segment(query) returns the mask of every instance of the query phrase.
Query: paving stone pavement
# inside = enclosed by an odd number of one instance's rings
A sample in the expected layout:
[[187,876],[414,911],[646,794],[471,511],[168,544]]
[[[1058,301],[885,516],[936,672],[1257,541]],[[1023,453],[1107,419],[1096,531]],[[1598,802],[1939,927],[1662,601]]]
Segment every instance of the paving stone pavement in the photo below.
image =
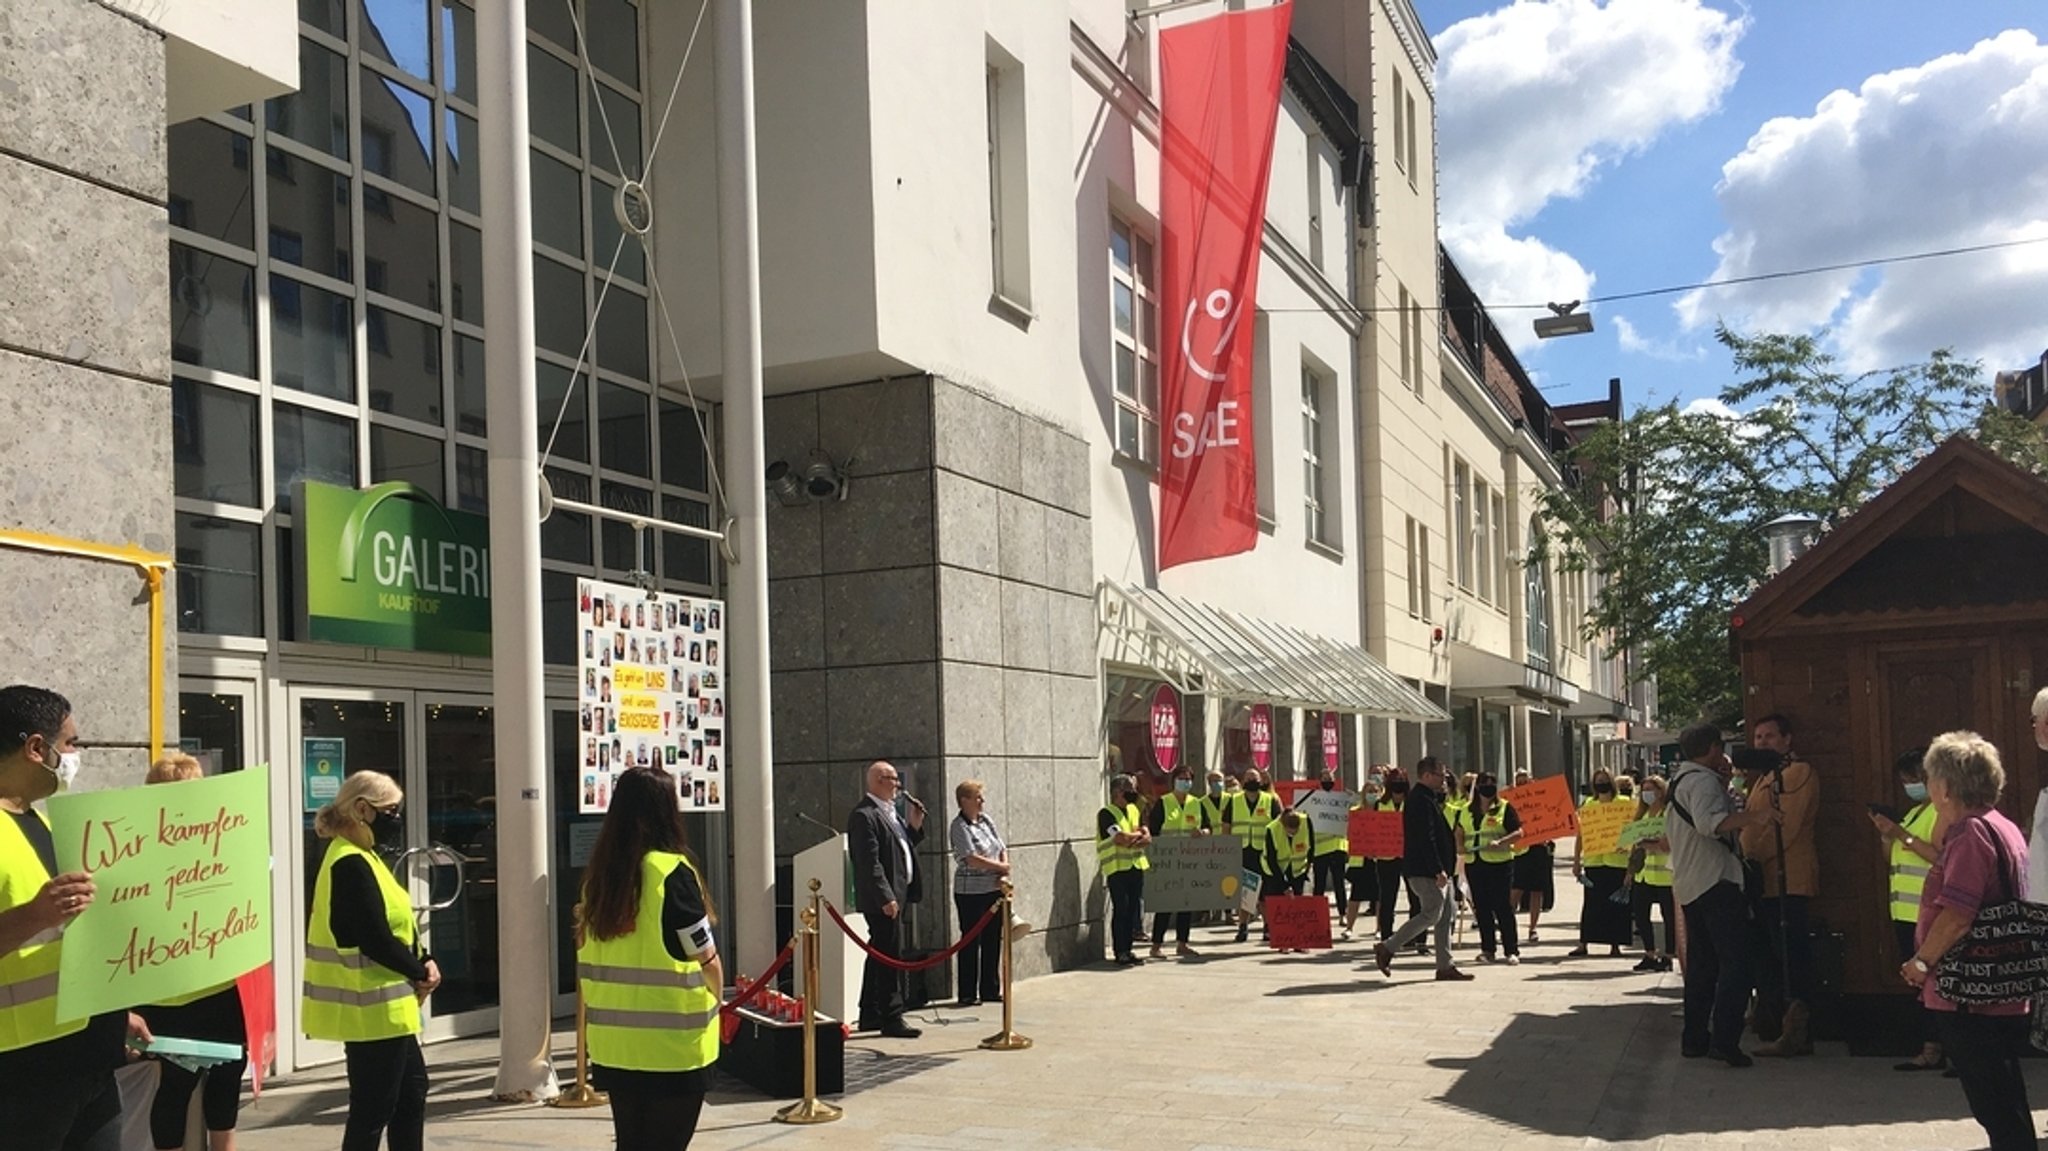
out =
[[[692,1148],[987,1149],[1090,1151],[1143,1146],[1201,1151],[1299,1151],[1304,1148],[1657,1149],[1981,1148],[1985,1143],[1954,1080],[1892,1072],[1891,1059],[1851,1058],[1840,1044],[1821,1044],[1816,1057],[1736,1071],[1678,1057],[1678,974],[1632,974],[1634,959],[1571,959],[1578,889],[1562,874],[1558,907],[1518,967],[1479,964],[1471,928],[1457,957],[1477,978],[1468,984],[1436,984],[1428,958],[1405,955],[1387,980],[1372,968],[1369,943],[1341,943],[1334,952],[1288,957],[1233,943],[1225,929],[1196,928],[1197,958],[1120,971],[1106,965],[1030,980],[1017,988],[1018,1030],[1036,1041],[1027,1052],[984,1052],[976,1044],[1000,1025],[989,1009],[922,1011],[920,1040],[857,1039],[848,1047],[848,1081],[870,1083],[839,1099],[846,1117],[814,1128],[774,1123],[780,1102],[734,1089],[713,1094]],[[496,1067],[494,1039],[432,1045],[428,1148],[610,1148],[609,1112],[493,1104],[488,1097]],[[277,1083],[243,1113],[244,1145],[257,1151],[328,1150],[338,1145],[347,1096],[338,1068]],[[2029,1069],[2033,1100],[2048,1100],[2048,1060]],[[572,1037],[557,1035],[558,1067],[573,1068]]]

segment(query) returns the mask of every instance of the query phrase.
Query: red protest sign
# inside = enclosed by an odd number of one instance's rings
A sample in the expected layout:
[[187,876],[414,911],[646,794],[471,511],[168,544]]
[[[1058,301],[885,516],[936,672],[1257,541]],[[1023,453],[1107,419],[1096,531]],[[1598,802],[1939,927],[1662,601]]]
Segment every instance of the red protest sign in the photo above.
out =
[[1161,772],[1171,775],[1177,763],[1180,746],[1180,713],[1178,695],[1170,685],[1161,684],[1153,695],[1150,711],[1150,731],[1153,756]]
[[1401,812],[1360,809],[1349,812],[1348,837],[1349,853],[1370,859],[1389,859],[1402,857],[1404,850],[1404,836]]
[[1264,901],[1263,910],[1268,926],[1270,947],[1277,949],[1328,949],[1332,947],[1329,902],[1322,896],[1275,896]]
[[1255,704],[1251,710],[1248,722],[1248,732],[1251,756],[1254,766],[1263,772],[1270,764],[1272,756],[1272,716],[1270,704]]
[[1302,795],[1316,791],[1320,786],[1319,782],[1314,780],[1280,780],[1271,782],[1271,787],[1279,796],[1283,804],[1291,808]]
[[1501,791],[1500,798],[1515,810],[1522,827],[1521,846],[1532,846],[1572,836],[1577,832],[1576,810],[1567,781],[1563,776],[1549,776]]

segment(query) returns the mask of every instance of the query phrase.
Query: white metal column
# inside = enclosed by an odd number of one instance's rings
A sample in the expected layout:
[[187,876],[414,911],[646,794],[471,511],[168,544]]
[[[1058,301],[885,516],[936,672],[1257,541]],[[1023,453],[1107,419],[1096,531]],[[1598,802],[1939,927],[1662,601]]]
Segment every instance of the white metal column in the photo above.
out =
[[490,342],[486,362],[491,562],[494,724],[498,842],[500,977],[500,1064],[493,1093],[500,1099],[546,1099],[560,1093],[550,1057],[551,992],[548,948],[532,945],[552,932],[545,824],[545,724],[540,607],[538,455],[534,347],[525,0],[494,0],[476,7],[478,80],[482,103],[479,144],[486,330]]

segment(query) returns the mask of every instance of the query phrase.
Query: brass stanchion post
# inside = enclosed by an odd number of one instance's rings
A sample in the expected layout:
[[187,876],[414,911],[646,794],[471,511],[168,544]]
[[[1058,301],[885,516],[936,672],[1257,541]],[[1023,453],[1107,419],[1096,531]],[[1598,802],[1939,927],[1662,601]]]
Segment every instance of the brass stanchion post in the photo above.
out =
[[1013,977],[1013,886],[1006,877],[1001,882],[1002,969],[1004,994],[1001,1032],[982,1041],[979,1045],[982,1049],[1012,1051],[1028,1049],[1032,1046],[1032,1040],[1017,1033],[1014,1028],[1015,995]]
[[802,1100],[779,1110],[774,1117],[779,1122],[803,1125],[827,1123],[841,1118],[844,1113],[842,1108],[819,1099],[817,1095],[816,1052],[816,1013],[820,992],[821,971],[819,951],[821,882],[813,878],[809,885],[811,894],[808,906],[801,913],[802,926],[799,934],[803,944],[803,1072],[804,1096]]
[[577,1007],[576,1082],[549,1102],[552,1107],[575,1109],[608,1105],[608,1096],[591,1088],[587,1079],[588,1059],[586,1009],[579,984]]

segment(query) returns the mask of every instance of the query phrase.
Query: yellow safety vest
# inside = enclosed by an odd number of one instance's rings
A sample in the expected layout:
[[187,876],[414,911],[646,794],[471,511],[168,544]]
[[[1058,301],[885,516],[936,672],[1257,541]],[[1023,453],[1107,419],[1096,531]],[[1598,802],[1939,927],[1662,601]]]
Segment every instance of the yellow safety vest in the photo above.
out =
[[1333,854],[1345,854],[1348,858],[1348,825],[1345,832],[1333,835],[1318,835],[1315,840],[1315,851],[1317,858]]
[[[1149,871],[1149,861],[1143,847],[1117,845],[1113,834],[1099,837],[1097,841],[1099,871],[1105,878],[1128,870]],[[1111,814],[1118,830],[1126,834],[1136,834],[1141,828],[1139,810],[1136,804],[1125,804],[1121,808],[1106,805],[1102,810]]]
[[1164,807],[1162,830],[1166,832],[1185,832],[1190,833],[1199,831],[1204,827],[1205,804],[1201,799],[1191,797],[1183,801],[1177,794],[1169,793],[1161,797]]
[[421,1028],[421,1006],[407,977],[367,958],[359,949],[338,947],[331,926],[333,867],[344,859],[359,856],[367,860],[383,897],[387,923],[395,937],[410,949],[416,940],[416,928],[410,898],[381,859],[346,839],[332,839],[317,874],[307,934],[301,1012],[302,1031],[311,1039],[349,1042],[382,1039],[418,1033]]
[[1459,797],[1453,797],[1445,800],[1443,807],[1443,815],[1447,822],[1454,828],[1458,826],[1459,813],[1469,808],[1469,801]]
[[1235,793],[1221,792],[1223,793],[1212,792],[1202,795],[1201,801],[1207,811],[1212,826],[1220,828],[1224,822],[1224,808]]
[[[1891,918],[1896,922],[1917,923],[1920,901],[1930,866],[1923,859],[1900,843],[1894,842],[1890,849],[1889,885]],[[1912,838],[1923,840],[1931,835],[1938,814],[1930,803],[1923,802],[1908,812],[1901,826]]]
[[1291,836],[1277,820],[1268,826],[1265,838],[1267,848],[1261,860],[1270,859],[1277,863],[1281,877],[1291,878],[1306,875],[1312,839],[1312,826],[1304,816]]
[[[1649,887],[1668,888],[1672,886],[1672,876],[1669,852],[1645,852],[1643,864],[1636,877],[1637,882]],[[1668,815],[1660,814],[1643,816],[1640,822],[1645,825],[1647,833],[1645,839],[1664,838]]]
[[1244,793],[1239,791],[1230,801],[1226,821],[1243,847],[1250,848],[1263,841],[1265,829],[1278,816],[1278,801],[1271,792],[1261,792],[1256,805],[1247,804]]
[[[1626,868],[1629,861],[1629,854],[1626,850],[1613,853],[1583,853],[1581,857],[1582,867],[1601,867]],[[1623,803],[1620,798],[1601,800],[1596,797],[1587,799],[1580,804],[1581,810],[1592,805],[1604,803]]]
[[[62,928],[41,933],[14,950],[0,955],[0,1051],[12,1051],[57,1039],[83,1030],[88,1020],[80,1019],[61,1023],[55,1018]],[[13,818],[0,815],[0,912],[31,903],[53,876]],[[38,810],[35,817],[49,823]]]
[[1467,806],[1459,809],[1458,824],[1465,836],[1466,862],[1502,863],[1513,860],[1513,848],[1496,848],[1489,845],[1506,833],[1504,825],[1506,805],[1497,803],[1486,816],[1475,825],[1471,808]]
[[676,1072],[708,1067],[718,1059],[720,1040],[717,1024],[721,989],[710,987],[699,961],[675,959],[668,951],[661,928],[667,878],[680,866],[697,875],[695,868],[680,854],[650,851],[642,858],[640,902],[632,930],[621,936],[605,941],[588,932],[577,952],[578,973],[585,1009],[589,1062],[620,1070]]

